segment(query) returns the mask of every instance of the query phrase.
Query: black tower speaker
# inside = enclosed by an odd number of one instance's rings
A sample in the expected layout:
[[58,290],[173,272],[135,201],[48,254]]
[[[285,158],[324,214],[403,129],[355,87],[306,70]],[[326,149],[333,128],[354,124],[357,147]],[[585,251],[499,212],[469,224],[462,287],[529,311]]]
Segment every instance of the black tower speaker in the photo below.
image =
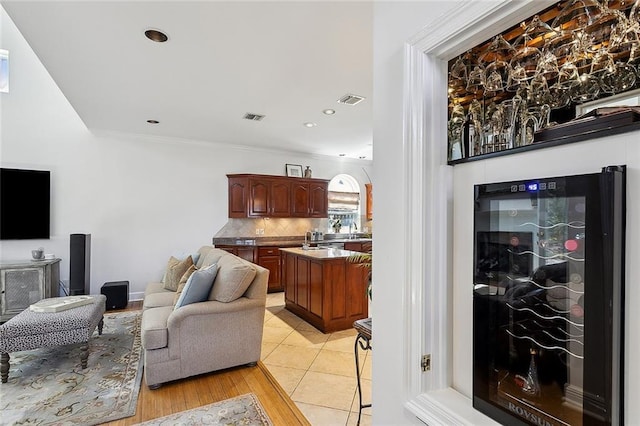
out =
[[70,234],[70,266],[69,285],[70,295],[86,295],[90,294],[90,258],[91,234]]

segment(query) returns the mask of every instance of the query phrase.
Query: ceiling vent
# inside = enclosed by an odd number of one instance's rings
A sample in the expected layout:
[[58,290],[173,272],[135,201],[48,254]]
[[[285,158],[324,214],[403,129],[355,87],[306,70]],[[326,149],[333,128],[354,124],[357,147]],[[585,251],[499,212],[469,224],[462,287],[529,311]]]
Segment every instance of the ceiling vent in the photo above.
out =
[[355,105],[359,103],[365,99],[364,97],[356,95],[351,94],[347,94],[342,97],[338,100],[338,103],[349,105]]
[[255,121],[261,121],[264,117],[265,119],[265,115],[256,114],[252,113],[246,113],[243,118],[248,120]]

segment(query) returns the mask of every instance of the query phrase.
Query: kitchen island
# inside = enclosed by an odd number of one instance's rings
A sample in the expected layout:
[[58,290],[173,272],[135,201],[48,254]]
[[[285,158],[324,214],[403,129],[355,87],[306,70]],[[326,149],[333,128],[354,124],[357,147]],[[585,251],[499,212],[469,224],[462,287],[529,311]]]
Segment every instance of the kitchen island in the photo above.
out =
[[331,248],[304,250],[300,248],[280,248],[282,271],[282,281],[284,285],[286,308],[323,332],[330,332],[352,328],[353,321],[368,317],[368,302],[366,290],[368,282],[368,269],[347,261],[347,257],[358,252]]

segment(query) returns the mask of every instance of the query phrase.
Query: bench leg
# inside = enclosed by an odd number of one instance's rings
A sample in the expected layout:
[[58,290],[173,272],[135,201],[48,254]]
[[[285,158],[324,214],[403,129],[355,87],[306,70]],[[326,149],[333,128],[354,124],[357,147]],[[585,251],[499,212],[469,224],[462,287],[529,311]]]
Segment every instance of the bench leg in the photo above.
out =
[[83,342],[80,349],[81,351],[81,365],[83,369],[87,369],[87,362],[89,353],[88,348],[88,342]]
[[99,335],[102,335],[103,330],[104,320],[102,316],[101,319],[99,323],[98,324],[98,331]]
[[0,374],[1,382],[5,384],[8,380],[8,375],[10,367],[10,357],[8,353],[3,352],[1,353],[0,354]]

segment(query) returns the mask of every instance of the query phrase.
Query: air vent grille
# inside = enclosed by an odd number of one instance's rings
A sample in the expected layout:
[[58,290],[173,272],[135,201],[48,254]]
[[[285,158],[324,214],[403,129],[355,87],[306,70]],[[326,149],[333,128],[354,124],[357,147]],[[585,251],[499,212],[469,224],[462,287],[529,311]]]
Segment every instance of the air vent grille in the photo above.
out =
[[248,120],[255,121],[261,121],[264,117],[265,119],[265,115],[256,114],[252,113],[246,113],[243,118]]
[[365,99],[364,97],[352,94],[348,94],[341,97],[338,101],[338,103],[349,105],[355,105],[364,100]]

